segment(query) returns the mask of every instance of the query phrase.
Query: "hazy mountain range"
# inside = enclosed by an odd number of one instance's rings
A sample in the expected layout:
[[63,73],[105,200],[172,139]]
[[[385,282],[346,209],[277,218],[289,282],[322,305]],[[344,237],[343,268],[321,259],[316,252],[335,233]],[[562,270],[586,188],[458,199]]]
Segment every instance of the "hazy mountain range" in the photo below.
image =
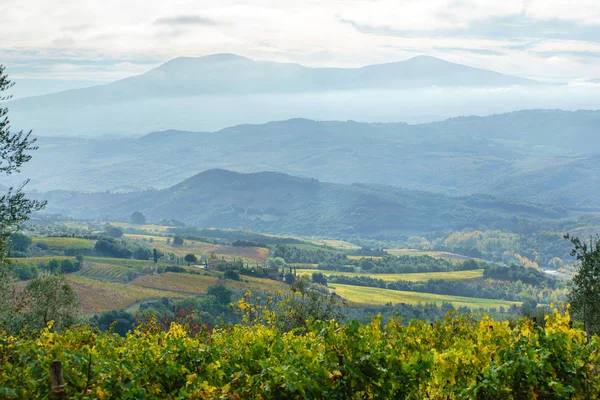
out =
[[[78,139],[70,138],[41,138],[34,159],[24,167],[22,176],[31,177],[30,189],[46,190],[61,189],[80,191],[132,191],[150,188],[166,188],[207,169],[221,168],[244,172],[275,171],[331,182],[348,184],[358,182],[382,184],[459,196],[482,193],[503,197],[544,203],[596,207],[600,189],[600,142],[597,138],[600,121],[600,111],[584,111],[532,110],[485,117],[465,117],[421,125],[344,122],[326,122],[298,119],[255,125],[240,125],[212,133],[172,131],[154,132],[142,137]],[[16,175],[13,180],[16,184],[20,178]]]
[[[34,130],[37,135],[68,135],[139,134],[161,129],[212,130],[241,123],[263,122],[294,117],[307,117],[315,119],[357,119],[371,121],[429,121],[467,112],[479,114],[495,109],[478,107],[494,97],[496,103],[506,102],[506,93],[496,89],[509,87],[536,88],[542,85],[534,81],[453,63],[427,56],[420,56],[401,62],[366,66],[361,68],[309,68],[302,65],[252,60],[229,53],[196,58],[184,57],[175,59],[145,73],[108,84],[15,100],[9,103],[13,125],[18,128]],[[519,98],[528,98],[522,93],[517,93]],[[538,105],[535,100],[530,107]]]
[[150,222],[165,219],[178,219],[195,226],[226,228],[249,228],[256,231],[289,234],[347,236],[357,234],[365,236],[392,237],[403,234],[421,233],[439,230],[484,227],[509,229],[518,227],[519,220],[559,220],[573,215],[564,208],[503,200],[490,196],[477,195],[456,198],[447,196],[380,185],[322,183],[314,179],[300,178],[280,173],[268,172],[245,174],[216,169],[203,172],[164,190],[121,194],[95,193],[87,194],[59,191],[43,194],[49,201],[47,213],[59,213],[80,218],[128,219],[134,211],[142,211]]

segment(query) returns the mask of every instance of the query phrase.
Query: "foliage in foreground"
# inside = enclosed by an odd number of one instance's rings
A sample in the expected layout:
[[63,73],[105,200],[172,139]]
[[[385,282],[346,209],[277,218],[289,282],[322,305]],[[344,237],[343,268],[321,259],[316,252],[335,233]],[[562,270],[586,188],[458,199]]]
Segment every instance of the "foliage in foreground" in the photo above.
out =
[[303,335],[293,331],[284,333],[275,328],[263,325],[236,325],[191,336],[183,326],[173,323],[168,332],[160,332],[151,320],[123,338],[117,334],[100,333],[88,327],[75,327],[58,334],[45,328],[37,338],[0,335],[0,396],[11,398],[48,397],[50,388],[49,365],[54,358],[62,361],[67,394],[71,397],[120,398],[287,398],[429,398],[438,399],[469,398],[492,399],[529,398],[559,399],[564,398],[596,398],[600,397],[599,352],[600,339],[595,336],[588,345],[584,331],[570,328],[569,316],[556,311],[548,317],[545,328],[536,327],[530,320],[522,320],[515,326],[485,318],[477,322],[469,316],[448,315],[444,321],[431,325],[422,321],[413,321],[407,327],[392,319],[382,328],[379,318],[364,326],[356,322],[341,326],[332,321],[311,323]]

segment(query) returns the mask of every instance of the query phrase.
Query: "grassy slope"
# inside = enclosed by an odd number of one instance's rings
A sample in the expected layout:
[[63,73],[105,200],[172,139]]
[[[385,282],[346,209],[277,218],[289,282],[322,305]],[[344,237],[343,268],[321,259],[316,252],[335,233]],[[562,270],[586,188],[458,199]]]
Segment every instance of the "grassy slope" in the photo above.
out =
[[67,278],[78,295],[82,310],[87,313],[96,313],[109,310],[121,309],[137,302],[165,297],[182,298],[183,294],[174,292],[151,289],[113,282],[107,282],[88,278],[80,276],[68,275]]
[[31,239],[34,246],[38,243],[45,243],[52,250],[69,248],[86,249],[90,249],[94,247],[95,241],[86,239],[78,238],[49,237],[35,237]]
[[[227,260],[240,257],[246,262],[251,263],[257,262],[262,263],[266,262],[269,253],[268,249],[259,247],[237,247],[225,245],[217,245],[210,243],[189,240],[185,240],[184,244],[180,246],[176,246],[166,243],[167,237],[161,236],[157,236],[130,234],[125,234],[125,238],[140,241],[144,244],[157,249],[165,253],[172,253],[179,257],[184,257],[187,253],[192,253],[198,256],[208,256],[213,252],[219,259],[223,257]],[[148,241],[152,238],[152,242]]]
[[338,284],[330,284],[337,294],[344,298],[354,305],[384,305],[390,302],[394,304],[401,303],[416,304],[435,303],[440,305],[444,302],[450,302],[457,308],[463,306],[476,310],[480,308],[488,309],[493,307],[498,308],[501,306],[507,308],[514,304],[520,306],[521,302],[516,302],[500,300],[464,297],[460,296],[441,295],[425,293],[409,292],[375,288],[362,287]]
[[351,273],[335,271],[329,271],[305,269],[300,269],[296,272],[301,275],[307,275],[311,276],[313,272],[321,272],[327,276],[342,275],[346,276],[359,277],[364,276],[383,280],[388,282],[392,282],[400,280],[404,280],[418,282],[424,282],[433,279],[460,280],[479,278],[483,276],[483,269],[462,271],[439,272],[421,273],[391,274],[379,274],[357,273]]
[[[194,275],[174,273],[167,273],[158,275],[149,275],[143,276],[133,281],[131,285],[162,290],[172,291],[192,295],[197,295],[206,294],[208,288],[213,285],[217,284],[219,280],[216,276],[208,275]],[[242,276],[242,281],[238,281],[226,280],[226,286],[242,289],[248,289],[252,291],[269,292],[275,292],[279,290],[287,290],[288,286],[280,282],[266,279]]]

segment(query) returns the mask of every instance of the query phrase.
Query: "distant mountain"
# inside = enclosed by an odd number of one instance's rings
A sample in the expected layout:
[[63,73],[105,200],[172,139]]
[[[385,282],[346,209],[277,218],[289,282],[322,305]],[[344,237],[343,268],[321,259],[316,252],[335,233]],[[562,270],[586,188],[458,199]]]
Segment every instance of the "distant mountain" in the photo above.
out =
[[166,219],[179,219],[191,225],[206,227],[231,228],[243,227],[258,231],[287,234],[320,235],[359,235],[383,237],[426,232],[437,230],[487,226],[508,228],[517,226],[519,219],[556,219],[568,217],[569,213],[562,207],[544,206],[520,202],[509,202],[489,196],[471,196],[455,198],[418,191],[403,190],[386,186],[324,183],[311,179],[270,172],[244,174],[216,169],[203,172],[165,190],[123,194],[106,194],[54,193],[49,196],[48,212],[62,213],[81,218],[127,218],[135,211],[141,211],[151,222]]
[[[354,110],[350,117],[363,119],[366,112],[376,118],[383,111],[378,102],[392,102],[390,111],[396,120],[407,118],[420,122],[429,115],[439,114],[445,108],[433,110],[428,103],[422,110],[399,110],[397,102],[419,90],[435,88],[490,88],[514,86],[538,86],[535,81],[453,63],[427,56],[419,56],[406,61],[355,68],[311,68],[296,64],[254,60],[231,54],[219,54],[197,58],[185,57],[177,58],[141,75],[120,80],[109,84],[20,99],[10,102],[11,116],[15,127],[34,130],[37,135],[90,135],[140,133],[159,129],[180,128],[213,129],[245,122],[253,122],[304,116],[339,119],[339,115]],[[383,94],[370,94],[373,99],[365,98],[364,91],[387,92]]]
[[[166,188],[207,169],[222,168],[245,172],[269,170],[345,184],[356,182],[383,184],[460,196],[479,193],[546,203],[585,206],[596,206],[600,191],[599,166],[600,142],[597,138],[600,121],[600,111],[585,111],[533,110],[485,117],[466,117],[422,125],[321,121],[296,119],[257,125],[240,125],[212,133],[172,131],[155,132],[139,138],[97,138],[93,139],[39,138],[39,149],[32,160],[24,166],[22,176],[33,178],[28,188],[42,190],[66,189],[77,191],[132,191],[151,188]],[[20,183],[21,176],[13,176],[14,184]]]
[[537,84],[535,81],[453,63],[429,56],[420,56],[401,62],[366,66],[361,68],[311,68],[296,64],[254,60],[231,54],[218,54],[202,57],[179,57],[141,75],[120,80],[110,84],[68,91],[21,100],[14,104],[57,105],[91,105],[156,97],[171,97],[219,94],[293,93],[338,90],[412,88],[436,86],[445,87],[463,86],[478,87],[498,87]]

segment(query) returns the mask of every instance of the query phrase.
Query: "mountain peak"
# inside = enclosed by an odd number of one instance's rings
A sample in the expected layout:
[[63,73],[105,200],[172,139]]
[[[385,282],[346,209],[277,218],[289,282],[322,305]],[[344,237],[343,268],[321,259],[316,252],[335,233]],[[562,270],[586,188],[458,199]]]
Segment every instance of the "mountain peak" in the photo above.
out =
[[228,53],[217,53],[219,54],[214,54],[197,57],[190,57],[186,56],[178,57],[168,61],[156,68],[157,70],[174,69],[180,69],[204,65],[211,65],[227,63],[246,62],[252,62],[253,60],[239,55]]

